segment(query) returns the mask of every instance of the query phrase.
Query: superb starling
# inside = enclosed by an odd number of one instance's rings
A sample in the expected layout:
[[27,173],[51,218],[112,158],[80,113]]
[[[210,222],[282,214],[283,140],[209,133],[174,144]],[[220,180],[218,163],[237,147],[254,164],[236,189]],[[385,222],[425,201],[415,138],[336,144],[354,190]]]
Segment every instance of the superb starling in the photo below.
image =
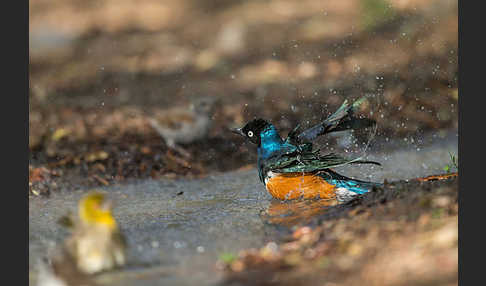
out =
[[354,116],[354,111],[364,99],[364,97],[350,106],[346,100],[337,111],[320,123],[302,132],[298,132],[299,125],[291,131],[285,141],[281,138],[276,128],[270,123],[263,119],[256,119],[249,121],[244,127],[231,130],[234,132],[245,137],[258,146],[257,150],[258,154],[257,165],[260,180],[265,186],[267,190],[273,197],[283,200],[301,198],[307,198],[336,199],[340,202],[348,201],[357,195],[365,193],[374,187],[382,184],[352,179],[339,174],[330,168],[332,168],[349,164],[370,164],[381,165],[377,162],[360,160],[361,158],[350,159],[331,153],[322,155],[319,150],[313,151],[312,141],[318,137],[327,133],[373,126],[375,121],[364,118],[358,118]]

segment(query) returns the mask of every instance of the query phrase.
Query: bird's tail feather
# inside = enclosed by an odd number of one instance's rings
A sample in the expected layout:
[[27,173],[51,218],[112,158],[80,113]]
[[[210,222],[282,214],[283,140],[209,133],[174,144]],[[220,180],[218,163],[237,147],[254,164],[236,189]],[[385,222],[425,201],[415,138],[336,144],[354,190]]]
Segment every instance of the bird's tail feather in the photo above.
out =
[[349,106],[347,100],[344,101],[340,108],[323,121],[322,124],[323,126],[327,126],[324,133],[326,133],[351,129],[356,129],[363,128],[371,126],[376,123],[374,120],[366,118],[357,118],[353,116],[355,111],[366,99],[365,97],[361,97]]
[[375,187],[383,187],[382,183],[371,182],[354,179],[341,175],[329,169],[319,174],[322,177],[327,181],[334,185],[338,188],[344,188],[350,191],[358,194],[362,194],[367,192],[371,190]]
[[[298,142],[307,142],[312,140],[324,134],[338,131],[342,131],[350,129],[359,129],[369,127],[374,125],[376,121],[366,118],[358,118],[354,116],[354,110],[366,99],[363,97],[354,102],[353,104],[349,105],[346,99],[337,111],[332,114],[320,123],[300,133],[297,137]],[[294,130],[292,133],[293,136],[297,132]]]

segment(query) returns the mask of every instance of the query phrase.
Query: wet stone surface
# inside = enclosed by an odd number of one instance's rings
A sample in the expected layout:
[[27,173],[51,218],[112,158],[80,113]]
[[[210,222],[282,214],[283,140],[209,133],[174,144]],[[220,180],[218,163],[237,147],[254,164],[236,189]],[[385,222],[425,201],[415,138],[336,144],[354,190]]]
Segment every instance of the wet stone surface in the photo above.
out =
[[[175,279],[172,275],[178,276],[178,283],[185,281],[190,284],[197,281],[214,282],[217,277],[212,272],[213,264],[209,261],[215,261],[219,253],[238,250],[263,243],[270,230],[265,227],[258,214],[269,204],[269,195],[262,191],[255,171],[247,171],[238,173],[214,176],[203,179],[182,181],[156,181],[150,180],[123,186],[115,186],[104,189],[116,202],[114,214],[127,238],[129,246],[129,260],[133,269],[155,266],[168,269],[176,267],[180,270],[167,277],[156,277],[157,282]],[[54,221],[69,210],[73,210],[78,199],[84,192],[55,194],[50,199],[33,199],[30,203],[30,262],[40,255],[48,241],[59,242],[64,234]]]
[[[279,241],[289,233],[288,221],[275,219],[289,217],[285,212],[270,213],[276,207],[288,205],[290,210],[293,203],[282,203],[271,198],[259,181],[255,169],[207,176],[201,179],[171,180],[141,180],[130,183],[113,185],[103,188],[115,202],[114,214],[122,230],[126,234],[129,246],[129,264],[123,269],[102,274],[98,277],[103,285],[158,285],[162,283],[182,285],[214,285],[221,281],[223,273],[215,268],[216,262],[222,253],[237,253],[243,249],[262,246],[271,241]],[[409,179],[432,174],[443,173],[443,166],[450,163],[449,151],[457,155],[457,133],[453,132],[444,136],[430,136],[430,142],[425,142],[420,145],[422,152],[417,152],[416,147],[400,143],[394,151],[384,153],[369,149],[368,156],[383,163],[383,167],[363,167],[350,167],[337,170],[344,174],[361,178],[366,174],[372,174],[371,179],[375,181]],[[78,200],[87,190],[61,190],[48,197],[32,197],[29,202],[29,265],[31,279],[35,280],[35,265],[38,258],[45,255],[56,243],[60,243],[67,234],[55,221],[70,211],[74,211]],[[294,223],[302,223],[311,218],[325,213],[328,209],[324,207],[306,217],[296,219]],[[331,207],[338,212],[340,207]]]

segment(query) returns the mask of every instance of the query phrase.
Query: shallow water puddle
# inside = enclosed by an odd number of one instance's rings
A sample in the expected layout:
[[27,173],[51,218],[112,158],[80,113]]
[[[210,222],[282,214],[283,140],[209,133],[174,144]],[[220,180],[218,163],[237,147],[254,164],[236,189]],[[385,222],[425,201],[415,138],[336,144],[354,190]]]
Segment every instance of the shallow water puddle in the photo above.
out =
[[290,227],[294,225],[308,222],[309,220],[317,215],[324,213],[329,207],[337,204],[337,200],[297,200],[281,202],[273,199],[268,208],[262,214],[262,219],[271,224],[281,225]]
[[[261,247],[270,241],[276,241],[283,238],[282,226],[287,227],[304,221],[326,211],[332,203],[311,201],[282,202],[272,199],[259,181],[256,169],[215,175],[193,180],[148,180],[103,188],[115,202],[114,214],[127,238],[129,246],[127,267],[100,275],[96,278],[103,285],[215,285],[221,281],[222,273],[216,269],[215,262],[224,253],[236,254],[243,249]],[[430,144],[422,146],[419,153],[415,147],[403,147],[383,152],[370,150],[368,158],[382,162],[382,167],[350,167],[335,169],[345,175],[375,181],[409,179],[443,173],[443,167],[450,162],[449,152],[457,153],[457,138],[456,133],[444,138],[438,138]],[[29,198],[29,265],[31,280],[35,280],[37,258],[45,255],[56,243],[60,243],[68,234],[55,221],[70,210],[74,212],[78,200],[87,190],[67,190],[52,194],[49,198],[39,197]]]

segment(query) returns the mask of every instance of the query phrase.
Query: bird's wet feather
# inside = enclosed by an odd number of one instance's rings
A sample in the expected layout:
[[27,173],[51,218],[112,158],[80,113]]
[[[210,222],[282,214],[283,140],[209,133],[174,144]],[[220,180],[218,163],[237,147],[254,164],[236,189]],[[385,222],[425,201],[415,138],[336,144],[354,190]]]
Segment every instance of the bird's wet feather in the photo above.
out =
[[283,200],[287,200],[300,198],[311,199],[315,198],[326,199],[333,199],[335,196],[334,192],[335,186],[328,183],[322,177],[309,173],[286,173],[284,174],[277,174],[268,178],[266,185],[267,191],[274,197]]
[[[366,161],[361,158],[350,159],[333,153],[321,155],[319,150],[313,151],[312,140],[327,133],[349,129],[367,127],[373,125],[375,121],[368,119],[359,119],[353,116],[354,109],[364,100],[363,98],[350,105],[345,101],[339,109],[319,124],[298,134],[298,126],[292,130],[284,141],[274,126],[263,119],[255,119],[247,123],[243,128],[239,129],[237,133],[247,137],[250,141],[258,146],[258,153],[257,166],[260,180],[272,196],[279,199],[312,198],[318,197],[323,198],[333,198],[337,188],[343,194],[350,192],[361,194],[367,192],[374,187],[381,184],[356,180],[340,175],[330,169],[349,164],[371,164],[380,165],[380,163],[372,161]],[[349,193],[346,197],[352,197]]]

